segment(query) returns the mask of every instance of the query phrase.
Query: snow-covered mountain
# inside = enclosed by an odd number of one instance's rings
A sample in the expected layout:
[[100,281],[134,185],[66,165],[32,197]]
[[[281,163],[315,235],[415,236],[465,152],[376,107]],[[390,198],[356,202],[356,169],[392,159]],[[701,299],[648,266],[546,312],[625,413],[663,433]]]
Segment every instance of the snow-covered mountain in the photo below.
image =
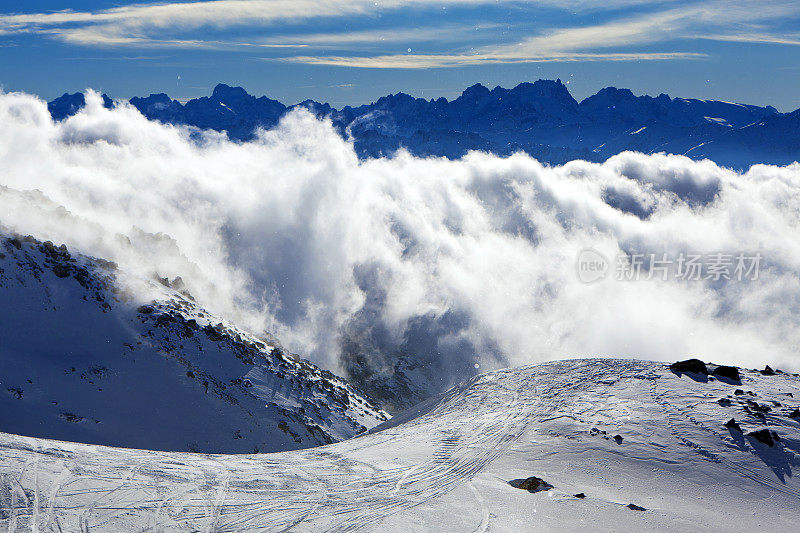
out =
[[799,519],[800,482],[794,472],[800,463],[800,378],[777,371],[744,370],[695,362],[670,370],[664,363],[614,360],[570,360],[483,374],[353,439],[315,449],[272,454],[233,456],[155,452],[75,444],[0,433],[0,527],[44,531],[244,531],[721,531],[795,531]]
[[350,438],[387,419],[387,415],[338,377],[283,351],[273,338],[258,338],[217,317],[197,304],[180,279],[135,279],[107,261],[70,252],[66,247],[2,231],[0,235],[0,406],[0,431],[29,436],[142,449],[238,453],[277,451],[311,447]]
[[[800,159],[800,124],[797,113],[781,114],[774,108],[718,101],[681,98],[636,96],[628,89],[606,88],[580,102],[575,100],[560,80],[539,80],[533,83],[523,83],[511,89],[473,85],[451,102],[444,98],[427,100],[400,93],[385,96],[370,104],[338,110],[311,100],[290,107],[269,98],[251,96],[242,88],[218,84],[211,96],[190,100],[184,105],[163,93],[129,99],[130,103],[149,119],[227,132],[233,139],[250,140],[258,127],[271,128],[285,114],[298,106],[308,108],[318,115],[330,118],[341,134],[352,136],[357,151],[362,158],[388,155],[402,147],[419,156],[460,157],[470,150],[483,150],[501,154],[523,151],[547,163],[562,163],[576,159],[600,161],[627,150],[649,153],[663,152],[687,155],[696,159],[709,158],[723,165],[744,168],[757,163],[787,164]],[[61,119],[76,112],[83,104],[83,94],[63,95],[48,104],[54,118]],[[106,95],[106,106],[114,105]]]

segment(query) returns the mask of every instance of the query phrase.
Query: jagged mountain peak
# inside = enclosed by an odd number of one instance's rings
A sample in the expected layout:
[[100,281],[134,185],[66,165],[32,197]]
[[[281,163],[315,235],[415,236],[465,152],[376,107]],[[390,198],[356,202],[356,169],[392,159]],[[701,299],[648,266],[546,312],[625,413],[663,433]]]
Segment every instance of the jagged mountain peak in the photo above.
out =
[[[85,94],[78,92],[70,94],[65,92],[64,94],[48,103],[48,111],[55,120],[62,120],[76,113],[86,105],[86,101]],[[111,98],[104,93],[101,96],[105,108],[109,109],[113,108],[114,104]]]
[[215,86],[212,93],[212,99],[221,100],[225,99],[242,100],[254,100],[257,98],[249,94],[244,88],[237,86],[231,86],[221,83]]
[[530,82],[522,82],[508,92],[512,92],[539,96],[542,97],[550,96],[562,98],[566,97],[573,98],[566,86],[560,79],[552,80],[540,79],[532,83]]
[[490,95],[491,91],[485,86],[479,83],[477,83],[463,90],[460,98],[467,99],[473,99],[486,97]]

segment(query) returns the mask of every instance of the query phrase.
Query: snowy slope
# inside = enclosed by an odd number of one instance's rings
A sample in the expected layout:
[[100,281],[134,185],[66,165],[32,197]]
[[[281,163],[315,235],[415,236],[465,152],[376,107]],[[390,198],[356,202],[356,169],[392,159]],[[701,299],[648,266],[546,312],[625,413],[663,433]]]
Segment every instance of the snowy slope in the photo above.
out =
[[[794,530],[799,518],[800,482],[792,475],[800,457],[800,425],[790,415],[800,401],[800,380],[795,376],[744,371],[740,382],[694,374],[674,374],[663,363],[615,360],[571,360],[488,373],[394,418],[365,436],[314,449],[263,455],[211,455],[153,452],[66,443],[1,434],[0,446],[0,529],[37,527],[41,531],[139,531],[148,530],[193,531],[290,530],[297,531],[731,531]],[[554,487],[534,494],[508,483],[537,475]],[[771,448],[745,433],[768,427],[781,438]],[[724,426],[734,417],[744,433]]]
[[[66,248],[0,232],[0,389],[0,430],[12,433],[90,443],[150,449],[236,453],[304,448],[346,439],[386,419],[386,415],[339,378],[304,361],[285,355],[272,339],[258,339],[218,319],[197,305],[179,280],[137,280],[118,270],[114,263],[70,253]],[[141,301],[132,295],[150,294],[154,301]]]

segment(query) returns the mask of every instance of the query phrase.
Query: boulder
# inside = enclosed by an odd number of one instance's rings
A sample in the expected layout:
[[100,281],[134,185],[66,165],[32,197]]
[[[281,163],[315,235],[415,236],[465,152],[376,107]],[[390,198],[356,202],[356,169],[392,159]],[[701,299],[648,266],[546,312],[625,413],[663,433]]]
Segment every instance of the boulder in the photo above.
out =
[[731,430],[734,430],[740,433],[742,432],[740,425],[736,422],[734,418],[732,418],[724,424],[724,428],[725,427]]
[[689,360],[679,361],[671,364],[669,368],[676,373],[695,373],[705,375],[709,374],[706,364],[702,361],[698,359],[687,359]]
[[546,491],[554,487],[552,485],[540,478],[534,476],[524,479],[515,479],[507,482],[513,487],[533,493],[542,491]]
[[629,503],[627,507],[632,510],[639,511],[646,511],[646,508],[642,507],[632,503]]
[[751,437],[756,440],[771,447],[775,444],[776,441],[780,441],[780,437],[773,431],[766,429],[762,429],[760,430],[754,431],[747,434],[748,437]]
[[746,402],[745,411],[752,413],[760,413],[764,414],[769,412],[773,409],[769,406],[764,404],[759,404],[759,403],[749,399],[747,399]]
[[764,369],[760,371],[761,374],[766,376],[770,376],[775,375],[775,371],[768,365],[766,365]]
[[730,379],[737,382],[741,381],[739,370],[735,366],[720,365],[715,368],[712,373],[716,376]]

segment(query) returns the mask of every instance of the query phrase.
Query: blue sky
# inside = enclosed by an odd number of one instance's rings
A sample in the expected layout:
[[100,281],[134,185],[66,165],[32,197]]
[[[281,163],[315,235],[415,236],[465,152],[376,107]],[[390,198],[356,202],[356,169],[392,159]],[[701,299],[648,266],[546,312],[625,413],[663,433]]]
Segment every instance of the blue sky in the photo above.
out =
[[476,83],[509,87],[540,78],[561,78],[579,100],[608,85],[631,88],[635,93],[707,98],[772,105],[785,112],[800,106],[800,0],[731,1],[635,0],[547,0],[532,2],[493,0],[230,0],[128,4],[88,0],[27,2],[0,0],[0,83],[5,91],[22,90],[48,98],[93,87],[119,98],[165,91],[178,100],[207,95],[218,81],[242,86],[252,93],[294,103],[310,98],[340,106],[366,103],[388,93],[401,91],[427,98],[457,96],[466,86]]

